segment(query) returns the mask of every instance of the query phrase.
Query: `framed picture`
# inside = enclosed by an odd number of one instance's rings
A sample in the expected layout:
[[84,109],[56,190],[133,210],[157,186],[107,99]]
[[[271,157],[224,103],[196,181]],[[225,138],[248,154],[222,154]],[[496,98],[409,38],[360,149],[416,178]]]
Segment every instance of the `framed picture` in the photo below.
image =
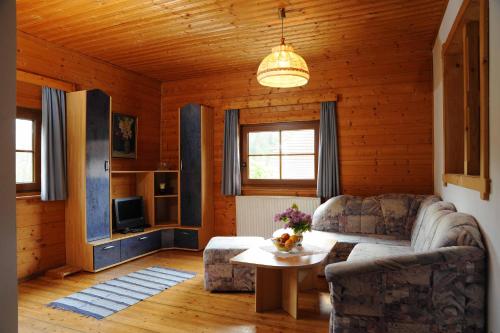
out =
[[126,115],[117,113],[112,113],[112,157],[136,159],[137,157],[137,126],[138,118],[135,116]]

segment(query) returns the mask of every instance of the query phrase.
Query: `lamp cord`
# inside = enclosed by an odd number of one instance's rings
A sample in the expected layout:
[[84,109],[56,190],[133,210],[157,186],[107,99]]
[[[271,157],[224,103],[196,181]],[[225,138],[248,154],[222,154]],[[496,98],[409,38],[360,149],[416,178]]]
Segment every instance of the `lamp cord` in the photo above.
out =
[[284,33],[284,17],[283,8],[281,12],[280,10],[281,24],[281,44],[283,45],[285,44]]

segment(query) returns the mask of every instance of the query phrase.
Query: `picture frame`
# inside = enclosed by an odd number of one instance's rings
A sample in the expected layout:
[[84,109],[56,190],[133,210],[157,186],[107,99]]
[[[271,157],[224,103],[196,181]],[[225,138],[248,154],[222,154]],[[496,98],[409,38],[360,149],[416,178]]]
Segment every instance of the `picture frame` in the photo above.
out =
[[127,115],[119,113],[112,113],[112,157],[115,158],[137,159],[137,140],[138,118],[137,116]]

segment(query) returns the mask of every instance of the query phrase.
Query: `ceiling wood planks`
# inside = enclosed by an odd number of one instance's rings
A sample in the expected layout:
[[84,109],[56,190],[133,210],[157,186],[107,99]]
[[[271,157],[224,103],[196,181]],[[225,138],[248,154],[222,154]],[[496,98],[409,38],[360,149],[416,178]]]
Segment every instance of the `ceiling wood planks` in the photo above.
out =
[[[256,70],[261,59],[270,52],[270,48],[280,42],[280,21],[276,11],[284,2],[272,0],[253,1],[243,0],[200,0],[196,1],[184,0],[169,1],[165,0],[140,1],[134,0],[75,0],[71,1],[55,0],[34,1],[26,0],[17,0],[17,13],[18,29],[26,33],[82,53],[162,81],[169,81],[218,73],[245,70]],[[353,53],[357,50],[400,44],[415,50],[430,50],[444,10],[446,0],[414,0],[410,1],[394,0],[288,0],[286,4],[285,37],[309,63],[334,59],[338,54]]]

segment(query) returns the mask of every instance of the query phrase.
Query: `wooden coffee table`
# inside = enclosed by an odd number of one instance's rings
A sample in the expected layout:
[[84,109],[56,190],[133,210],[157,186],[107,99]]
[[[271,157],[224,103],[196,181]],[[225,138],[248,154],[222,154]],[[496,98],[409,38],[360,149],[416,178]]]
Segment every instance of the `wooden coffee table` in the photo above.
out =
[[304,239],[302,243],[306,251],[308,249],[308,245],[321,248],[325,252],[308,255],[285,257],[280,257],[258,246],[249,249],[232,258],[230,261],[235,264],[250,265],[256,268],[255,308],[257,312],[263,312],[278,309],[282,309],[289,313],[293,318],[298,319],[299,315],[298,310],[298,298],[299,290],[308,289],[312,287],[312,281],[314,281],[315,267],[319,265],[324,261],[335,244],[335,240],[327,237],[323,237],[323,233],[318,233],[313,231],[304,234]]

